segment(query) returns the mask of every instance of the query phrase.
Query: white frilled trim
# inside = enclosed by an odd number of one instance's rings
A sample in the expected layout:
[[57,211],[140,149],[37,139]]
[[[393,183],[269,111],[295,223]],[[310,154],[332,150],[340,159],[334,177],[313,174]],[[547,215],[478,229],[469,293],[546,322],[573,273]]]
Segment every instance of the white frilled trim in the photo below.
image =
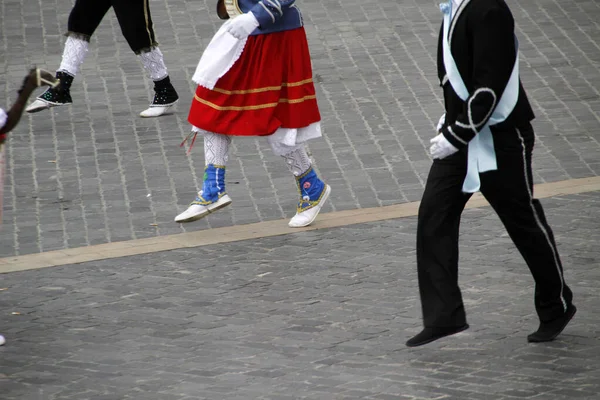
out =
[[212,90],[215,86],[217,81],[229,71],[242,54],[247,41],[247,37],[240,40],[232,36],[227,30],[227,24],[231,24],[231,19],[225,22],[217,32],[203,53],[197,67],[192,79],[194,83]]
[[68,36],[64,46],[61,63],[57,71],[64,71],[73,76],[77,75],[80,67],[84,60],[88,52],[89,45],[89,41],[84,40],[74,36]]
[[150,79],[154,81],[158,81],[163,79],[168,76],[168,71],[166,66],[164,62],[164,57],[161,51],[158,47],[155,47],[148,52],[143,52],[138,55]]
[[6,122],[7,119],[7,115],[5,111],[1,108],[0,109],[0,128],[4,126]]
[[320,121],[305,127],[296,129],[284,128],[280,128],[274,133],[268,137],[268,141],[273,151],[276,155],[283,156],[289,153],[294,147],[311,139],[317,138],[322,136]]

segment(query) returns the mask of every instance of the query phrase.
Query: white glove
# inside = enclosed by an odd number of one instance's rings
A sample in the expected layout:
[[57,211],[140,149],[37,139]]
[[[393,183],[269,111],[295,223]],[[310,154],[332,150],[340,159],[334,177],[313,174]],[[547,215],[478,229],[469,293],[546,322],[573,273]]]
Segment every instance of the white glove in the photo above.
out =
[[440,132],[445,122],[445,112],[440,118],[436,128],[437,133],[438,132]]
[[236,38],[240,40],[248,37],[259,25],[258,21],[252,12],[248,12],[243,14],[232,19],[228,25],[226,31]]
[[443,134],[439,134],[430,140],[431,145],[430,149],[430,153],[433,159],[442,159],[447,157],[457,152],[459,150],[451,144],[445,137]]
[[7,115],[5,111],[1,108],[0,109],[0,128],[4,127],[5,124],[7,119]]

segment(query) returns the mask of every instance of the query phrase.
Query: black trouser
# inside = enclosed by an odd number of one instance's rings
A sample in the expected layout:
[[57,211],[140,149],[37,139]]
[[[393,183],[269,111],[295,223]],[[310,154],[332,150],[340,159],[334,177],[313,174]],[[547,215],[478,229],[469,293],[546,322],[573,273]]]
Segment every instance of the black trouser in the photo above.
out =
[[81,35],[88,40],[93,34],[108,10],[113,7],[122,32],[130,47],[137,54],[144,51],[148,51],[157,44],[155,36],[148,2],[150,0],[77,0],[69,16],[68,25],[69,34]]
[[[531,159],[534,142],[534,132],[529,124],[524,128],[493,132],[498,170],[480,174],[481,192],[496,212],[528,266],[535,281],[535,307],[541,321],[552,320],[562,315],[572,300],[572,292],[564,282],[561,263],[552,231],[547,222],[540,202],[533,198],[533,184]],[[442,160],[435,160],[430,170],[418,215],[417,242],[417,258],[419,285],[425,327],[461,326],[466,323],[465,311],[458,283],[459,240],[459,228],[461,215],[470,195],[461,191],[467,168],[467,150],[463,149],[457,153]]]

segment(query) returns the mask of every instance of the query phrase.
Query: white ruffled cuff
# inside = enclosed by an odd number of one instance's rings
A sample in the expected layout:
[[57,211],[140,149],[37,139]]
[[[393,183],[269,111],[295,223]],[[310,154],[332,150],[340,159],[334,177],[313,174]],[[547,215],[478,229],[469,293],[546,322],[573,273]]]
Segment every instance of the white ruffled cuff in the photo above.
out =
[[247,38],[241,40],[237,39],[227,32],[227,25],[234,21],[230,19],[219,29],[204,51],[193,76],[192,81],[199,85],[213,90],[218,80],[228,72],[243,53]]

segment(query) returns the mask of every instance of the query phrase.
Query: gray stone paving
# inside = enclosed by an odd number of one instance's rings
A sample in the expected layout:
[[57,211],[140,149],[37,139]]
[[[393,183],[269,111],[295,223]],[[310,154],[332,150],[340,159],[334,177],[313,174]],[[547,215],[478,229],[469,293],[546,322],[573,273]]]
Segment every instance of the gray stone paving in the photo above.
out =
[[490,208],[468,210],[464,218],[460,278],[471,330],[414,350],[404,346],[405,340],[420,329],[420,307],[417,296],[414,245],[415,217],[402,219],[111,260],[0,275],[0,319],[0,330],[8,339],[7,345],[0,347],[0,397],[4,400],[133,399],[146,400],[251,399],[494,400],[527,399],[551,400],[598,399],[600,388],[599,303],[596,284],[599,280],[600,192],[546,199],[543,203],[556,234],[567,280],[574,290],[578,314],[557,341],[547,344],[528,344],[525,336],[538,326],[533,306],[533,282],[521,258]]
[[[177,112],[159,119],[144,120],[136,116],[149,103],[151,84],[123,38],[113,12],[109,12],[92,40],[90,52],[72,88],[73,106],[25,117],[9,141],[8,156],[10,161],[4,203],[4,215],[0,241],[0,257],[81,246],[292,217],[296,201],[295,183],[280,160],[271,153],[265,142],[248,139],[235,140],[227,178],[229,192],[234,200],[233,206],[200,222],[180,227],[171,220],[190,202],[201,183],[203,160],[200,144],[189,158],[178,145],[188,132],[187,114],[194,87],[189,81],[202,51],[218,27],[213,1],[168,0],[151,2],[155,28],[173,80],[182,98]],[[442,109],[434,65],[435,44],[440,18],[436,0],[394,0],[366,1],[305,0],[301,3],[312,52],[325,138],[309,145],[319,171],[334,190],[324,212],[369,207],[419,200],[429,164],[428,142]],[[599,175],[600,170],[598,132],[600,101],[600,3],[594,0],[509,0],[517,21],[521,48],[522,76],[537,114],[536,183]],[[59,65],[71,0],[0,0],[0,68],[4,76],[0,85],[2,104],[10,103],[29,65],[35,64],[53,70]]]
[[[600,398],[599,297],[600,192],[544,199],[547,216],[553,228],[579,312],[558,341],[543,345],[526,344],[526,335],[538,326],[532,303],[532,281],[520,257],[490,208],[465,212],[461,253],[461,282],[471,330],[419,349],[407,349],[403,342],[421,328],[414,255],[415,218],[409,218],[218,245],[0,275],[0,331],[9,342],[0,349],[0,400],[11,400],[374,399],[559,400]],[[10,170],[7,177],[0,257],[290,217],[296,202],[293,180],[263,141],[235,140],[227,181],[234,205],[197,223],[178,227],[172,220],[198,190],[203,162],[199,146],[190,159],[178,145],[189,129],[186,119],[193,88],[189,81],[201,52],[217,27],[213,1],[151,1],[155,27],[173,79],[182,98],[178,111],[155,121],[136,117],[148,102],[151,85],[122,37],[112,12],[100,27],[72,92],[76,103],[71,107],[25,117],[9,141]],[[439,20],[436,1],[383,0],[375,2],[306,0],[302,2],[312,52],[326,139],[310,144],[319,170],[335,190],[325,211],[377,206],[418,200],[430,162],[426,146],[441,108],[433,57]],[[594,0],[510,0],[519,28],[523,79],[537,114],[536,183],[599,175],[600,4]],[[31,63],[51,69],[58,67],[71,1],[0,0],[0,33],[3,105],[9,103]]]

